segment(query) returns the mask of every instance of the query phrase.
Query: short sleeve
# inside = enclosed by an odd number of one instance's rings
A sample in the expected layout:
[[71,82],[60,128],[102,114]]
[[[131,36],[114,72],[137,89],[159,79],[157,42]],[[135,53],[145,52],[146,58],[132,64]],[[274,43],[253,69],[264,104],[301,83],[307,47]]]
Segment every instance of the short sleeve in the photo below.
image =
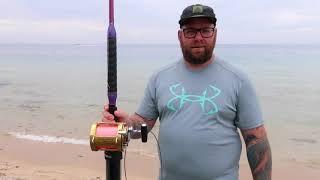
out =
[[262,113],[261,110],[256,93],[250,80],[246,77],[247,78],[243,79],[240,85],[238,93],[237,110],[236,122],[235,122],[237,127],[243,130],[245,129],[249,129],[258,127],[262,125],[263,125]]
[[144,118],[146,119],[150,119],[155,120],[158,118],[159,114],[158,108],[157,108],[156,89],[156,74],[154,74],[149,80],[147,85],[145,89],[143,97],[136,112],[138,114]]

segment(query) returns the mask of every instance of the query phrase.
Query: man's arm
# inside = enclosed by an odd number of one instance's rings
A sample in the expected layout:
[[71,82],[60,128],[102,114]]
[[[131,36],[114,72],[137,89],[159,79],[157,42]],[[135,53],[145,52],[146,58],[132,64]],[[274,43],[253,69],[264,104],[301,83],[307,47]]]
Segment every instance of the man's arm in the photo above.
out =
[[[147,124],[148,132],[153,128],[156,122],[156,120],[148,119],[146,119],[136,113],[132,114],[134,115],[129,116],[128,113],[118,109],[119,110],[115,111],[115,116],[117,116],[119,121],[122,122],[126,123],[130,126],[134,127],[135,128],[139,128],[142,123],[146,123]],[[108,105],[106,105],[104,106],[104,110],[102,113],[102,120],[103,122],[107,122],[111,121],[114,122],[114,116],[108,112]],[[135,134],[131,134],[131,138],[136,139],[141,138],[141,134],[139,133],[133,133]]]
[[271,180],[272,170],[272,159],[270,146],[269,144],[264,126],[261,126],[256,128],[245,130],[241,130],[242,135],[246,144],[247,156],[248,160],[254,180]]
[[[151,131],[151,130],[154,126],[156,122],[156,120],[146,119],[136,113],[132,114],[134,115],[129,116],[129,120],[128,120],[130,125],[137,128],[143,123],[146,123],[148,128],[148,132]],[[141,134],[139,133],[135,133],[137,134],[132,134],[131,138],[134,139],[136,139],[141,138]]]

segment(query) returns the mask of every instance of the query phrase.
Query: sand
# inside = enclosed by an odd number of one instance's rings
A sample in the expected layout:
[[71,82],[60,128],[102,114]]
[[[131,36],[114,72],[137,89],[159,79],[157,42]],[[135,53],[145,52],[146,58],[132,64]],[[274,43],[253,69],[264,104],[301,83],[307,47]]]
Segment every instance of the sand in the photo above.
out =
[[[0,180],[75,180],[96,180],[105,179],[105,161],[102,152],[92,152],[88,146],[80,145],[63,144],[53,143],[47,143],[25,140],[17,139],[9,135],[3,134],[0,137]],[[143,155],[133,152],[132,153],[129,148],[126,157],[126,166],[127,180],[156,180],[158,175],[159,162],[157,158]],[[287,162],[281,162],[274,158],[273,163],[273,179],[279,180],[288,179],[293,180],[310,179],[316,179],[320,177],[320,167],[317,163],[313,166],[307,166],[301,163]],[[247,161],[240,161],[240,180],[252,179],[249,167]],[[125,180],[124,173],[122,179]]]

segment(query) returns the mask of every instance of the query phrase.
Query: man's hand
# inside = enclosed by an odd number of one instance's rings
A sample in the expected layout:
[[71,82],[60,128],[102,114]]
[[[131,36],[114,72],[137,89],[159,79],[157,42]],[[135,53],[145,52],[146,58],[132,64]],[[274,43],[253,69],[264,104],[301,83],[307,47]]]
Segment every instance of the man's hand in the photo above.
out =
[[[104,111],[102,113],[102,121],[105,122],[111,122],[109,121],[113,122],[115,121],[115,117],[111,114],[108,112],[109,106],[107,105],[104,106]],[[114,114],[118,119],[119,122],[123,122],[128,123],[129,116],[128,113],[125,112],[119,109],[115,111]]]
[[247,155],[248,160],[254,180],[271,180],[272,165],[272,161],[270,145],[269,144],[264,126],[261,126],[256,128],[245,130],[241,130],[245,143],[246,143]]
[[[139,128],[142,123],[146,123],[149,131],[151,130],[156,122],[156,120],[146,120],[142,117],[139,115],[135,113],[129,117],[129,114],[119,109],[115,111],[115,115],[118,119],[119,122],[123,122],[127,124],[129,126],[135,128]],[[104,106],[104,110],[102,113],[102,121],[105,122],[114,122],[115,117],[111,114],[108,111],[108,105],[106,105]],[[141,136],[140,132],[135,134],[131,134],[131,138],[136,139],[140,138]]]

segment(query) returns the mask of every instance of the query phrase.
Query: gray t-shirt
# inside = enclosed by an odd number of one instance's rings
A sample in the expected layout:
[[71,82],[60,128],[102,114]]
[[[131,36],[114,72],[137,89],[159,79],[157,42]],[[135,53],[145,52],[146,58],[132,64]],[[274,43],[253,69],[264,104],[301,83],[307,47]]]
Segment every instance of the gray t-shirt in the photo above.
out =
[[136,113],[147,119],[160,119],[159,141],[162,161],[162,180],[238,180],[239,162],[241,151],[241,141],[237,128],[244,129],[250,129],[263,125],[262,115],[254,89],[246,75],[228,63],[216,57],[213,62],[202,70],[194,71],[188,68],[182,60],[175,63],[160,70],[151,77],[145,90],[145,93],[141,103]]

